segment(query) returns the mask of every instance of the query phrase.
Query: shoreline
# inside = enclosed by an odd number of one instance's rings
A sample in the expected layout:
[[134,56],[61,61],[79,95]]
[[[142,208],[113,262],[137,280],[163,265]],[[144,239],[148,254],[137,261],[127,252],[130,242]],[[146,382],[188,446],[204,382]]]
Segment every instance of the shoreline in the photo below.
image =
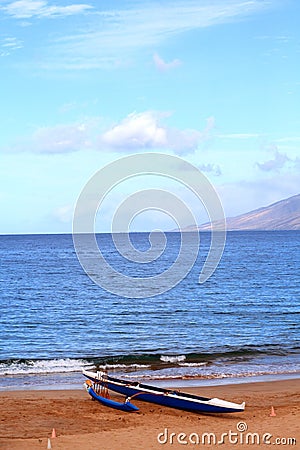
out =
[[[205,415],[178,410],[136,400],[134,402],[141,410],[136,413],[126,413],[102,406],[98,402],[92,401],[84,390],[44,390],[4,391],[0,393],[0,450],[19,450],[26,449],[35,450],[47,448],[48,438],[54,450],[120,450],[172,448],[182,448],[182,443],[176,441],[180,433],[184,433],[187,439],[192,436],[202,437],[206,433],[217,436],[217,444],[211,447],[198,445],[198,448],[220,448],[228,450],[235,448],[259,448],[265,445],[261,440],[259,445],[247,445],[239,441],[238,446],[228,441],[228,435],[223,444],[217,445],[223,433],[240,431],[237,435],[239,439],[246,437],[246,431],[260,439],[267,434],[271,436],[271,445],[275,438],[287,439],[292,438],[300,443],[300,379],[295,379],[184,388],[185,391],[205,396],[214,397],[236,402],[246,401],[245,412],[238,413]],[[295,444],[288,445],[284,444],[285,448],[297,448]],[[189,440],[185,447],[196,447]],[[238,429],[242,423],[245,428],[244,432]],[[57,437],[51,438],[53,427]],[[166,438],[166,443],[158,442],[158,435],[162,441]],[[270,416],[272,406],[276,415]],[[171,433],[175,434],[170,444]],[[116,394],[112,398],[121,398]]]
[[[34,391],[77,390],[81,390],[85,378],[80,371],[70,373],[40,374],[12,375],[5,375],[0,377],[0,392],[29,391]],[[155,386],[176,388],[187,387],[185,388],[193,387],[218,386],[266,382],[300,379],[300,372],[292,373],[279,373],[256,375],[225,377],[218,377],[204,378],[188,376],[184,377],[156,378],[145,379],[141,378],[141,382],[145,384],[151,384]],[[109,373],[117,378],[122,378],[122,376],[111,372]],[[12,384],[18,380],[23,380],[24,384]]]
[[[37,391],[70,390],[81,390],[85,378],[80,371],[70,373],[40,374],[13,375],[0,376],[0,392],[29,391]],[[160,379],[158,378],[140,379],[145,384],[151,384],[155,386],[162,387],[181,388],[214,386],[235,385],[253,383],[292,380],[300,379],[300,372],[293,373],[280,373],[244,376],[200,378],[201,377],[173,377]],[[24,380],[25,385],[12,384],[18,380]],[[118,378],[123,378],[113,371],[109,374]],[[1,386],[5,383],[5,387]]]

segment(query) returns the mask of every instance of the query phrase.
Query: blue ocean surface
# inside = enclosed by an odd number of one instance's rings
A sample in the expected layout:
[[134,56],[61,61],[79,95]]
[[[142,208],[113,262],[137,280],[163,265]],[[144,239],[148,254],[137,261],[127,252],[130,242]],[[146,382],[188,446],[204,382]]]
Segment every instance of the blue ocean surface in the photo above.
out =
[[[147,298],[121,297],[106,291],[92,281],[78,262],[71,235],[0,235],[0,289],[1,307],[0,330],[0,389],[15,389],[39,385],[56,387],[69,381],[81,384],[81,367],[101,367],[118,376],[152,380],[215,379],[253,377],[260,375],[300,375],[299,302],[300,232],[258,232],[228,232],[224,255],[215,273],[204,284],[199,284],[198,278],[210,245],[210,233],[200,233],[201,244],[198,258],[189,274],[172,289],[163,294]],[[163,272],[176,260],[180,247],[180,233],[166,233],[167,243],[164,253],[152,263],[132,263],[117,253],[110,233],[97,235],[99,248],[111,266],[129,276],[150,277]],[[131,238],[134,246],[142,251],[149,247],[149,233],[132,233]],[[192,246],[196,235],[189,233]]]

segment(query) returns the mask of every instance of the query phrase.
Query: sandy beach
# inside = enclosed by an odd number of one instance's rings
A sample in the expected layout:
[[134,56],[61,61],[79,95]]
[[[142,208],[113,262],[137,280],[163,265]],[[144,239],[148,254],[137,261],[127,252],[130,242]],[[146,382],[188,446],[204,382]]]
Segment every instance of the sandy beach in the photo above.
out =
[[[126,413],[107,408],[92,400],[84,390],[10,391],[0,393],[0,450],[27,450],[46,449],[50,443],[52,449],[63,450],[132,450],[168,448],[218,448],[227,449],[260,448],[270,445],[287,448],[300,448],[300,379],[195,388],[183,388],[188,392],[198,393],[203,396],[216,397],[237,402],[246,401],[246,410],[242,413],[215,415],[205,415],[186,412],[137,401],[133,402],[141,409],[137,413]],[[54,427],[56,434],[56,438],[51,437]],[[272,406],[276,415],[270,416]]]

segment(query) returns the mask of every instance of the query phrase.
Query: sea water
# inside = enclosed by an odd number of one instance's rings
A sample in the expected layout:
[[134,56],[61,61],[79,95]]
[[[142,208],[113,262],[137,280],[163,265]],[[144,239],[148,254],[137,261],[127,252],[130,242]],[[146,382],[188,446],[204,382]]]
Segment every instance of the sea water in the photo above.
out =
[[[300,346],[299,342],[300,292],[299,285],[300,231],[276,232],[256,232],[228,232],[224,255],[215,273],[204,284],[199,284],[198,278],[210,245],[210,233],[201,233],[198,259],[187,276],[173,288],[161,295],[139,299],[115,295],[103,289],[92,281],[78,262],[71,235],[0,235],[0,288],[1,308],[0,331],[0,389],[31,388],[35,386],[59,387],[82,382],[80,372],[82,367],[101,367],[118,376],[144,380],[205,380],[233,379],[265,375],[300,376]],[[151,277],[166,270],[176,259],[180,245],[180,233],[166,233],[167,244],[163,255],[152,263],[134,265],[118,254],[110,234],[97,235],[99,248],[111,266],[128,276]],[[141,250],[149,248],[149,233],[134,233],[130,236],[134,246]],[[192,244],[195,234],[188,233]]]

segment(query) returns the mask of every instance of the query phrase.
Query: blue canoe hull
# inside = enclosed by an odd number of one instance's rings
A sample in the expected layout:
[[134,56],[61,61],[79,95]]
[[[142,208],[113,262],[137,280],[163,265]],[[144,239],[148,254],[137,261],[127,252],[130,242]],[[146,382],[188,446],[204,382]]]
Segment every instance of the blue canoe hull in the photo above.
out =
[[[217,399],[211,399],[190,394],[178,392],[137,383],[127,382],[123,380],[113,378],[106,375],[104,380],[89,372],[84,371],[83,374],[93,382],[102,384],[108,389],[113,391],[135,399],[178,409],[203,413],[223,413],[240,412],[244,411],[245,406],[244,402],[240,405]],[[147,392],[147,390],[151,391],[153,392]]]
[[109,399],[103,397],[98,395],[93,389],[93,388],[88,386],[87,391],[91,397],[99,402],[103,405],[106,406],[123,411],[130,412],[134,412],[139,411],[139,408],[134,405],[128,401],[126,401],[123,403],[117,402],[113,400]]

